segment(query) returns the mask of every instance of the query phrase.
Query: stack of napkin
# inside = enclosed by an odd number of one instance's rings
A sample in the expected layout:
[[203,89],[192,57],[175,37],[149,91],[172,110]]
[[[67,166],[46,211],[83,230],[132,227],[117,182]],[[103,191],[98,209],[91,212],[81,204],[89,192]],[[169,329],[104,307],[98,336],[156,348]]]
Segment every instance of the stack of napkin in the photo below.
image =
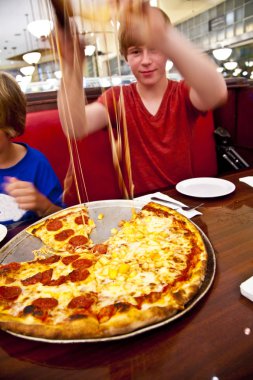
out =
[[154,201],[157,203],[159,203],[167,206],[178,211],[180,213],[188,218],[191,218],[197,215],[201,215],[202,213],[196,210],[185,211],[180,208],[182,206],[186,206],[186,205],[160,192],[156,192],[154,193],[135,198],[135,200],[147,202],[152,201],[151,198],[152,197],[157,197],[163,199],[167,201],[170,201],[177,204],[179,206],[177,206],[174,204],[170,204],[166,202],[158,201]]

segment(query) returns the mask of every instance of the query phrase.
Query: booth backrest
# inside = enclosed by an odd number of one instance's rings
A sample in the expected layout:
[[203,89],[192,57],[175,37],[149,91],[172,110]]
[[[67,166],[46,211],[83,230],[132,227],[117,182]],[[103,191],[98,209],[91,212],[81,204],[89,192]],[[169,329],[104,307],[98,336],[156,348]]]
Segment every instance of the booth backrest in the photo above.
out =
[[[69,206],[81,202],[97,200],[123,198],[118,185],[117,176],[113,167],[111,151],[107,130],[104,129],[89,136],[81,141],[71,143],[72,147],[74,166],[76,169],[76,180],[78,184],[79,194],[76,192],[75,179],[66,193],[65,201]],[[46,155],[61,182],[64,187],[64,180],[68,171],[70,160],[68,141],[62,131],[58,110],[54,109],[28,113],[25,133],[15,140],[26,142],[33,147],[38,149]],[[192,149],[194,176],[215,176],[217,172],[215,145],[213,134],[214,129],[212,113],[210,112],[205,117],[201,117],[196,124],[193,134]],[[145,184],[143,184],[143,190],[141,194],[145,192]]]
[[207,112],[204,116],[200,116],[197,121],[194,127],[192,139],[192,146],[193,168],[193,177],[208,177],[217,176],[217,172],[218,170],[217,166],[216,145],[214,135],[214,127],[213,112]]
[[228,91],[229,94],[227,103],[218,108],[214,112],[214,122],[216,127],[223,127],[228,131],[231,136],[232,144],[236,150],[251,167],[253,166],[253,85],[243,85],[229,88]]
[[[65,200],[68,206],[81,202],[105,199],[114,199],[121,198],[121,194],[119,189],[115,172],[113,166],[108,135],[106,130],[102,130],[76,143],[71,141],[75,171],[75,175],[71,175],[72,182],[68,187]],[[64,188],[64,181],[70,165],[70,151],[67,138],[63,133],[57,109],[28,113],[26,121],[26,129],[23,135],[15,139],[17,141],[22,141],[39,150],[47,157]],[[78,184],[78,192],[75,183],[76,177]]]

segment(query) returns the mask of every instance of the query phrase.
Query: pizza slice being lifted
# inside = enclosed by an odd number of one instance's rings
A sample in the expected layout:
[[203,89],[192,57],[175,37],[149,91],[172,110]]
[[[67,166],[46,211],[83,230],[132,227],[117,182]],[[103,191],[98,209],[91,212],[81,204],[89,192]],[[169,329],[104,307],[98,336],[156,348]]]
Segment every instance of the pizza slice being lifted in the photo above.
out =
[[48,247],[58,251],[68,251],[73,252],[82,248],[91,246],[92,242],[90,236],[92,229],[95,228],[95,223],[89,216],[87,208],[83,205],[63,210],[52,216],[28,228],[27,227],[27,232],[34,236],[38,237]]

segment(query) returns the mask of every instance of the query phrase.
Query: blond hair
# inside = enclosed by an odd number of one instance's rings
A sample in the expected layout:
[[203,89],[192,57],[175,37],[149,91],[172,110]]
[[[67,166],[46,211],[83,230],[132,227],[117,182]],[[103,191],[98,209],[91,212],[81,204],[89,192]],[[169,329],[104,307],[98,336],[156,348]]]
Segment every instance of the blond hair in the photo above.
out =
[[[120,16],[120,26],[118,36],[119,44],[119,48],[122,55],[126,58],[128,49],[131,46],[139,46],[145,44],[145,36],[141,33],[136,32],[136,25],[140,31],[141,29],[139,24],[147,22],[146,17],[146,10],[145,6],[137,16],[130,11]],[[152,9],[158,10],[162,15],[166,24],[169,25],[171,24],[170,18],[168,16],[163,10],[157,7],[152,7]]]
[[0,72],[0,129],[4,130],[11,138],[21,135],[24,131],[25,127],[26,115],[26,98],[19,85],[13,77],[9,74],[5,72]]

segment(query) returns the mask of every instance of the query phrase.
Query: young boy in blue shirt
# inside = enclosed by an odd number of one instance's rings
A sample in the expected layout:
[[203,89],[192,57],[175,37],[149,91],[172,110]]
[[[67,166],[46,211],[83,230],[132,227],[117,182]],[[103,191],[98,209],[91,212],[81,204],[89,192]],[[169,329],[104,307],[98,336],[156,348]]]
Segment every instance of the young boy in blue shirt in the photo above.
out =
[[[18,84],[12,76],[4,72],[0,72],[0,223],[7,224],[13,222],[13,205],[16,205],[20,212],[21,220],[31,219],[46,216],[63,208],[64,206],[61,199],[62,195],[62,189],[60,183],[49,162],[45,156],[40,152],[24,143],[13,142],[12,139],[22,134],[25,128],[26,112],[26,98]],[[10,196],[9,200],[12,207],[6,207],[6,201],[8,204],[8,196]]]

